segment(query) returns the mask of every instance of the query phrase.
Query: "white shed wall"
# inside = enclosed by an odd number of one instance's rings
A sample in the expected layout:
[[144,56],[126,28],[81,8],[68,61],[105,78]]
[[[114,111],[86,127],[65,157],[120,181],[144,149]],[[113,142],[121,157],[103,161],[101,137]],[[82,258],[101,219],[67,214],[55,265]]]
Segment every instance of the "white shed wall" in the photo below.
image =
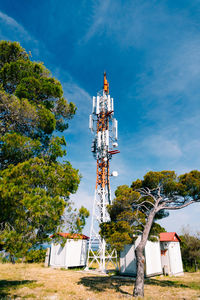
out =
[[82,266],[86,265],[87,247],[87,240],[74,240],[68,239],[66,243],[67,249],[66,261],[66,265],[69,267],[78,266]]
[[178,242],[170,242],[169,245],[169,253],[170,267],[171,275],[176,275],[180,273],[181,274],[183,273],[182,256],[181,258],[180,243]]
[[125,245],[124,250],[120,252],[120,273],[126,275],[130,275],[135,276],[136,274],[136,266],[135,249],[134,244],[132,245]]
[[60,244],[53,244],[51,245],[50,260],[50,266],[63,267],[65,267],[66,253],[66,247],[64,247],[62,248]]
[[[145,249],[146,270],[146,276],[152,276],[158,274],[162,274],[161,256],[160,253],[160,246],[159,242],[153,242],[147,241],[147,243]],[[136,245],[127,245],[125,246],[123,251],[120,252],[120,273],[126,275],[130,275],[135,276],[136,274],[136,266],[135,247],[136,247],[139,241],[139,239],[137,239],[135,243]]]
[[82,239],[77,240],[71,239],[67,239],[64,248],[63,246],[62,248],[60,244],[53,244],[53,242],[51,246],[50,261],[50,266],[55,267],[61,267],[65,268],[72,267],[84,266],[86,265],[87,251],[87,240],[80,240]]
[[159,242],[155,242],[147,241],[147,243],[145,249],[146,270],[146,276],[151,276],[155,275],[162,274],[162,270],[161,257],[160,243]]

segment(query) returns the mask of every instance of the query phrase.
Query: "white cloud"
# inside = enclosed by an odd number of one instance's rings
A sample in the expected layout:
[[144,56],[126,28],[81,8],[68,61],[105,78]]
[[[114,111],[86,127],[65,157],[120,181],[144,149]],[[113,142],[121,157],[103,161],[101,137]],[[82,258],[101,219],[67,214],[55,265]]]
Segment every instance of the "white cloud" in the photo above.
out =
[[108,14],[110,4],[110,0],[103,0],[101,1],[97,1],[94,5],[94,11],[92,16],[90,16],[90,18],[92,21],[88,30],[84,37],[80,40],[80,43],[85,43],[87,42],[99,31],[103,33],[104,24],[109,20],[107,19],[109,19],[107,14]]
[[[82,43],[86,43],[94,37],[98,35],[98,38],[111,38],[117,42],[119,47],[133,47],[140,48],[150,43],[154,42],[163,43],[170,40],[172,35],[177,39],[179,36],[179,30],[183,23],[188,21],[182,13],[173,15],[173,13],[168,11],[168,7],[162,2],[154,4],[153,2],[144,1],[140,0],[123,2],[106,0],[96,1],[96,0],[92,2],[92,14],[88,16],[88,28],[86,33],[83,38],[78,42]],[[162,33],[162,41],[160,38]],[[169,28],[171,32],[168,31]]]
[[62,84],[64,92],[68,100],[73,102],[77,104],[78,108],[80,107],[81,113],[81,115],[86,114],[88,115],[89,109],[91,110],[92,100],[91,102],[92,97],[82,88],[75,83],[75,82],[71,80],[67,82],[65,82]]
[[[185,36],[180,38],[180,41],[178,45],[174,45],[174,47],[169,47],[165,50],[159,48],[162,55],[159,55],[151,60],[149,62],[146,70],[140,78],[140,82],[145,82],[144,87],[141,91],[141,96],[149,97],[150,96],[156,97],[156,100],[160,99],[160,105],[165,108],[169,105],[175,104],[178,100],[177,95],[184,94],[184,97],[191,95],[196,87],[199,83],[200,77],[200,58],[199,54],[200,50],[200,39],[198,35],[191,33],[190,37]],[[165,98],[169,96],[174,96],[171,100]],[[187,101],[192,101],[191,96]],[[150,76],[147,74],[150,72]]]
[[200,207],[199,203],[195,204],[192,204],[186,208],[174,211],[170,211],[170,213],[169,217],[159,221],[159,224],[164,227],[167,231],[171,232],[175,231],[179,234],[181,234],[181,229],[182,231],[183,226],[187,226],[189,224],[190,227],[192,232],[194,233],[198,231],[200,227],[199,217]]
[[17,22],[12,18],[6,14],[5,14],[0,11],[0,21],[1,23],[6,25],[10,27],[12,27],[12,28],[15,32],[12,33],[15,34],[13,33],[17,34],[18,32],[18,34],[23,35],[26,39],[31,40],[31,36],[29,34],[24,28],[24,27]]
[[27,52],[31,51],[32,55],[37,58],[41,60],[41,54],[51,57],[50,53],[46,48],[44,44],[36,39],[19,23],[13,18],[6,14],[0,11],[0,39],[2,40],[17,41],[21,44],[22,47],[26,48]]
[[82,206],[86,207],[89,211],[90,212],[90,216],[87,220],[86,225],[83,231],[84,234],[89,235],[90,226],[91,224],[92,210],[94,198],[94,190],[93,193],[90,193],[90,190],[88,186],[88,189],[84,188],[84,189],[80,187],[77,193],[73,195],[71,195],[70,200],[72,200],[74,203],[75,207],[79,209]]
[[154,136],[149,136],[144,142],[144,147],[147,148],[147,152],[150,154],[160,157],[165,158],[180,158],[178,157],[182,156],[182,152],[177,142],[178,141],[168,139],[167,137],[159,135],[152,135]]

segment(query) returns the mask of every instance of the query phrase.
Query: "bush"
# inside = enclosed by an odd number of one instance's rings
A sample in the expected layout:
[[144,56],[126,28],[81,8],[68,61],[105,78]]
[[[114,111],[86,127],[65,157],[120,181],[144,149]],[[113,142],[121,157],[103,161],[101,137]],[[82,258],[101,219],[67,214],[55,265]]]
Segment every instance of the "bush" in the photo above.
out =
[[5,263],[9,262],[8,256],[4,255],[6,254],[2,252],[1,254],[0,252],[0,263]]
[[44,262],[45,260],[46,253],[46,249],[39,249],[35,250],[33,249],[29,251],[27,255],[26,254],[25,262],[31,263],[35,263]]
[[183,228],[182,230],[183,234],[184,235],[180,236],[181,240],[181,250],[183,263],[184,271],[192,272],[196,272],[200,267],[200,234],[198,231],[196,234],[192,235],[190,232],[189,228]]

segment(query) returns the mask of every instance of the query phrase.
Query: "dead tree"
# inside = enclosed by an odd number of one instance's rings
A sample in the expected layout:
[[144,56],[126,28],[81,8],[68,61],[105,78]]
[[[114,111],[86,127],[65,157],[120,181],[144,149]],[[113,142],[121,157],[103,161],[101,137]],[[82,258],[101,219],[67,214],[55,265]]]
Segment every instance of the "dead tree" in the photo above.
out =
[[[169,193],[165,191],[162,184],[158,184],[157,188],[151,189],[146,187],[138,189],[138,191],[141,195],[137,201],[133,204],[133,208],[136,213],[135,216],[136,223],[142,226],[143,230],[141,236],[141,240],[136,249],[137,273],[133,294],[134,297],[144,297],[144,264],[145,260],[144,253],[144,249],[149,236],[150,231],[155,217],[157,213],[163,210],[176,210],[184,208],[193,203],[200,202],[199,191],[193,192],[193,188],[189,186],[190,187],[182,185],[177,188],[173,188]],[[137,213],[141,212],[145,215],[145,223],[141,222],[140,218],[137,218]],[[182,180],[184,178],[178,177]],[[199,172],[197,171],[191,171],[194,172]],[[180,179],[179,182],[180,185]]]

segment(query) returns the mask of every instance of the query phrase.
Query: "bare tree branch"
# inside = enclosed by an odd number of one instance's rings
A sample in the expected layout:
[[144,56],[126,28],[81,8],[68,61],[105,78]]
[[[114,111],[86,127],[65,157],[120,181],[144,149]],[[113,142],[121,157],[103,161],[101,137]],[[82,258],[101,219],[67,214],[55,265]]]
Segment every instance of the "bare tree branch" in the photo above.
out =
[[197,201],[192,200],[182,205],[178,206],[162,206],[162,205],[157,208],[156,212],[157,212],[163,209],[172,210],[177,210],[188,206],[189,205],[193,203],[197,203]]

